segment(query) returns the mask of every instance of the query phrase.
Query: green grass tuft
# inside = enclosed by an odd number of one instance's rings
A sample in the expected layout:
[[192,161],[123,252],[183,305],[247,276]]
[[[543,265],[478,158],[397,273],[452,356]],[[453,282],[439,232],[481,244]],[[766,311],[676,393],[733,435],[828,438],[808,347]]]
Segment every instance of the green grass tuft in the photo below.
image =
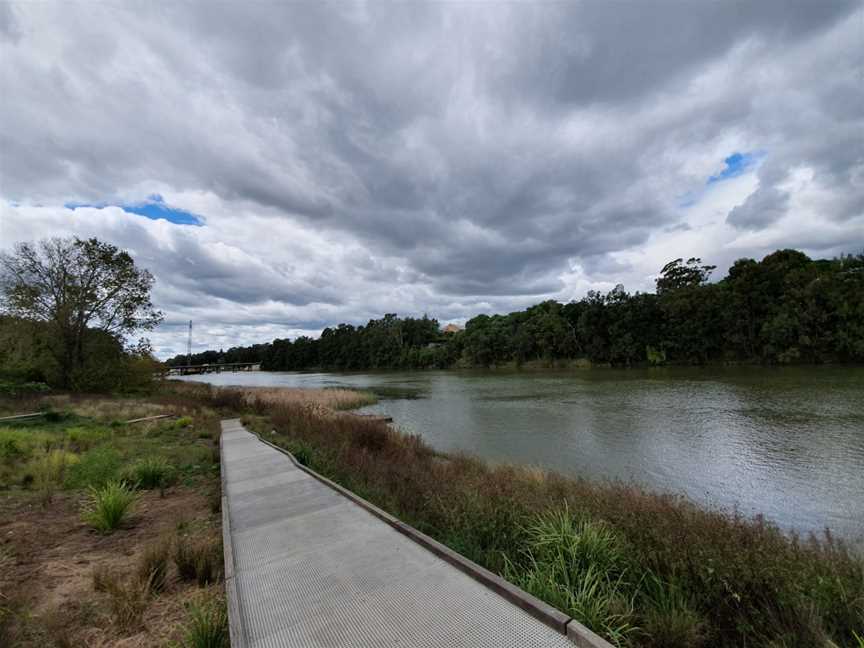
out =
[[190,611],[190,620],[183,645],[187,648],[228,648],[230,644],[227,611],[224,600],[214,598],[192,605]]
[[131,510],[137,497],[133,490],[124,482],[110,481],[103,488],[90,487],[90,498],[84,510],[84,520],[98,531],[102,533],[110,533],[117,529]]
[[163,489],[172,484],[176,479],[176,472],[171,464],[161,457],[148,457],[137,462],[124,472],[124,478],[138,488],[145,489]]

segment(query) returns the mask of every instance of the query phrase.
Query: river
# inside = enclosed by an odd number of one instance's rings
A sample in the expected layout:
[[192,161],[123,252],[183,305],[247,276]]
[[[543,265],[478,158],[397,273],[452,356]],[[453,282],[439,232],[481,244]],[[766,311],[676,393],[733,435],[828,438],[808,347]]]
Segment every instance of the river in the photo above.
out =
[[826,527],[855,546],[864,546],[864,369],[851,367],[804,367],[784,368],[741,367],[735,368],[659,368],[622,370],[602,369],[562,372],[429,371],[421,372],[335,373],[260,372],[211,374],[189,378],[224,385],[369,388],[386,397],[365,411],[389,414],[401,430],[422,435],[436,450],[463,450],[493,461],[538,465],[586,478],[628,480],[654,490],[683,494],[706,507],[738,510],[747,516],[760,513],[787,531],[819,532]]

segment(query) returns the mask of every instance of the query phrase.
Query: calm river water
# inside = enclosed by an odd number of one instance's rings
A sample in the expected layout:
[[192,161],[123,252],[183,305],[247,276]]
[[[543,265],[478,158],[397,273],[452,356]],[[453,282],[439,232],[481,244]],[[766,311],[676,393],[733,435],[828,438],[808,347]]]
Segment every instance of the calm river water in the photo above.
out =
[[747,515],[761,513],[787,530],[819,531],[826,526],[859,547],[864,545],[864,369],[843,367],[803,368],[672,368],[629,370],[598,369],[573,372],[394,372],[353,374],[331,373],[227,373],[193,377],[216,384],[317,387],[342,386],[379,390],[386,395],[414,394],[415,398],[387,398],[363,411],[389,413],[401,429],[422,435],[435,449],[464,450],[491,460],[540,465],[566,473],[598,479],[623,479],[657,490],[681,493],[708,507],[736,508]]

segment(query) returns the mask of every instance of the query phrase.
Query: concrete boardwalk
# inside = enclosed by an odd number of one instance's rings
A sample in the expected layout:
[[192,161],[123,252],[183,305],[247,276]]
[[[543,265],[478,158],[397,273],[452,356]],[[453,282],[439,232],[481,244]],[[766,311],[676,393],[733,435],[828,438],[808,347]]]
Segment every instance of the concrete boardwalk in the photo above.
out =
[[398,531],[351,500],[297,467],[291,459],[245,430],[237,419],[222,422],[223,518],[225,522],[226,576],[233,647],[345,647],[420,646],[432,648],[481,647],[573,647],[575,643]]

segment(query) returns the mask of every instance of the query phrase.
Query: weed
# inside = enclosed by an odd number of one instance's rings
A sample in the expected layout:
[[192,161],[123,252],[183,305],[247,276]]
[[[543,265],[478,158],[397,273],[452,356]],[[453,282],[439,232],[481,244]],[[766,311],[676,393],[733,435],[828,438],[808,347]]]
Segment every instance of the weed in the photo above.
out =
[[177,419],[174,423],[174,427],[181,429],[191,426],[193,423],[193,418],[188,416],[184,416]]
[[118,528],[136,500],[136,493],[123,482],[110,481],[102,488],[90,487],[90,497],[84,511],[84,520],[101,533],[110,533]]
[[187,648],[228,648],[230,644],[227,611],[224,599],[215,597],[193,604],[190,608],[190,620],[183,645]]

